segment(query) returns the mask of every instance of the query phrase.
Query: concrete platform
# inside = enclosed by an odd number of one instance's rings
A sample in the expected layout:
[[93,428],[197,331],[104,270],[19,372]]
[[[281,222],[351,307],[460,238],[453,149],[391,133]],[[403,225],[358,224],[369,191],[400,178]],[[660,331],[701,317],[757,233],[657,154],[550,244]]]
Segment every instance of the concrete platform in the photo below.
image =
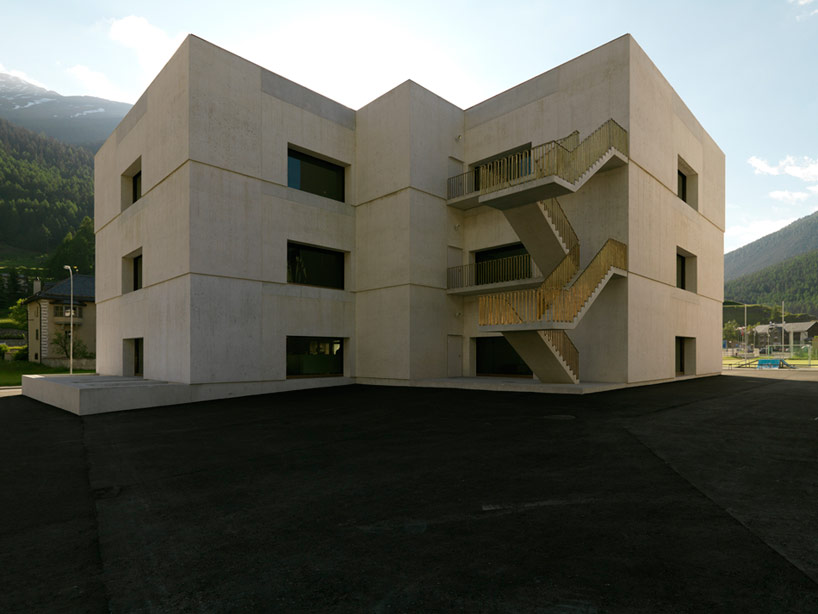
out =
[[286,380],[278,382],[253,382],[210,384],[186,384],[146,379],[138,377],[104,376],[94,374],[62,375],[24,375],[22,379],[22,394],[34,399],[79,415],[87,415],[182,404],[194,402],[256,395],[302,389],[319,388],[352,384],[352,379],[338,377]]
[[703,375],[665,380],[633,383],[581,382],[577,384],[558,384],[542,383],[534,379],[494,377],[465,377],[422,380],[416,381],[337,377],[258,382],[210,384],[186,384],[130,377],[83,374],[61,375],[24,375],[22,379],[22,394],[31,398],[79,415],[87,415],[164,406],[298,390],[360,384],[371,385],[554,394],[584,395],[672,381],[677,381],[711,376]]

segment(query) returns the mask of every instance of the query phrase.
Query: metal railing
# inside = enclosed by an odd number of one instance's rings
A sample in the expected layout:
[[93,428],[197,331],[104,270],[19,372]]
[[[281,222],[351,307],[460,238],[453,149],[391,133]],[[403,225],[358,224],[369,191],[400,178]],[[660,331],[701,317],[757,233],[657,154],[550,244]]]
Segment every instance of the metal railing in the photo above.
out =
[[549,329],[542,332],[559,356],[565,361],[575,378],[579,378],[579,354],[577,349],[564,330]]
[[447,198],[451,199],[473,193],[484,194],[524,182],[553,175],[558,176],[570,183],[574,183],[585,173],[608,151],[612,148],[628,156],[628,133],[611,118],[573,147],[578,138],[578,133],[525,150],[481,165],[465,173],[449,178],[447,186]]
[[556,290],[551,286],[534,289],[509,291],[480,296],[478,304],[480,326],[505,325],[540,322],[547,323],[570,323],[574,320],[612,267],[627,270],[627,246],[617,240],[609,239],[570,287]]
[[541,272],[528,254],[521,254],[478,263],[474,263],[448,268],[447,273],[447,289],[457,289],[481,285],[541,277]]
[[578,237],[571,224],[556,198],[552,198],[544,201],[540,201],[539,205],[562,241],[569,251],[574,247],[579,245]]

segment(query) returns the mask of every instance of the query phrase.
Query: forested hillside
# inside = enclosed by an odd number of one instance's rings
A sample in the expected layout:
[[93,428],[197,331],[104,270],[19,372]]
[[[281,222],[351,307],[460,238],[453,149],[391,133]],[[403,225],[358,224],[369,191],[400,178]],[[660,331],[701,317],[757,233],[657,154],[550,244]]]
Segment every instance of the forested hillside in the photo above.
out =
[[24,249],[45,252],[53,251],[63,240],[68,232],[77,230],[84,217],[93,217],[93,155],[86,150],[61,143],[51,138],[41,136],[0,119],[0,243]]
[[797,256],[759,271],[725,283],[725,300],[734,300],[748,303],[779,304],[783,299],[786,311],[818,314],[818,248],[808,253]]
[[765,236],[725,255],[725,282],[756,272],[794,257],[818,249],[818,211],[809,216],[799,219],[780,230]]

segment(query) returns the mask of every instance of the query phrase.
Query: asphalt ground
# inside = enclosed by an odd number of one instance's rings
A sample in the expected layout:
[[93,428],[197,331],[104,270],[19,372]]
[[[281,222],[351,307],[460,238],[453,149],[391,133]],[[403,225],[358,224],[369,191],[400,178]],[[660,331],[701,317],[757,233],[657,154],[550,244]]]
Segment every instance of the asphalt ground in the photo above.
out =
[[19,395],[0,399],[0,612],[530,612],[554,614],[729,612],[818,612],[818,382],[724,376],[584,396],[356,386],[217,401],[80,418]]

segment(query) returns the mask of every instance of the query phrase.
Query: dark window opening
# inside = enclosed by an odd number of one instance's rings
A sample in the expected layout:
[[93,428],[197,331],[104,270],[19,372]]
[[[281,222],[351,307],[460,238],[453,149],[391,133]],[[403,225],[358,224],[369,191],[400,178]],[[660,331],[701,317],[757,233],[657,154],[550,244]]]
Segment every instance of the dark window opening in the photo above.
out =
[[488,175],[495,175],[501,173],[511,179],[526,176],[531,173],[531,143],[514,148],[479,161],[471,165],[474,179],[474,191],[479,191],[481,187],[481,170]]
[[519,242],[518,244],[484,250],[475,252],[475,281],[476,285],[509,281],[520,279],[527,279],[532,276],[531,261],[526,248]]
[[532,371],[517,353],[508,341],[503,337],[481,337],[476,339],[476,374],[479,376],[494,375],[528,377],[532,377]]
[[680,199],[687,202],[687,176],[681,171],[677,171],[678,175],[677,188],[677,194]]
[[144,349],[143,338],[136,338],[133,340],[134,354],[134,376],[142,376],[144,369]]
[[685,373],[685,357],[684,346],[685,338],[681,337],[675,337],[675,371],[677,376],[684,375]]
[[132,203],[134,203],[141,198],[142,194],[141,170],[132,177]]
[[288,242],[287,249],[287,283],[318,286],[344,290],[344,253],[337,251]]
[[286,344],[286,370],[287,377],[316,377],[343,376],[343,340],[339,338],[305,337],[287,337]]
[[288,149],[288,187],[308,192],[343,202],[345,198],[345,171],[343,167],[292,149]]
[[682,289],[686,289],[686,258],[682,255],[677,253],[676,266],[676,287]]
[[138,290],[142,288],[142,256],[140,255],[133,258],[133,291]]

